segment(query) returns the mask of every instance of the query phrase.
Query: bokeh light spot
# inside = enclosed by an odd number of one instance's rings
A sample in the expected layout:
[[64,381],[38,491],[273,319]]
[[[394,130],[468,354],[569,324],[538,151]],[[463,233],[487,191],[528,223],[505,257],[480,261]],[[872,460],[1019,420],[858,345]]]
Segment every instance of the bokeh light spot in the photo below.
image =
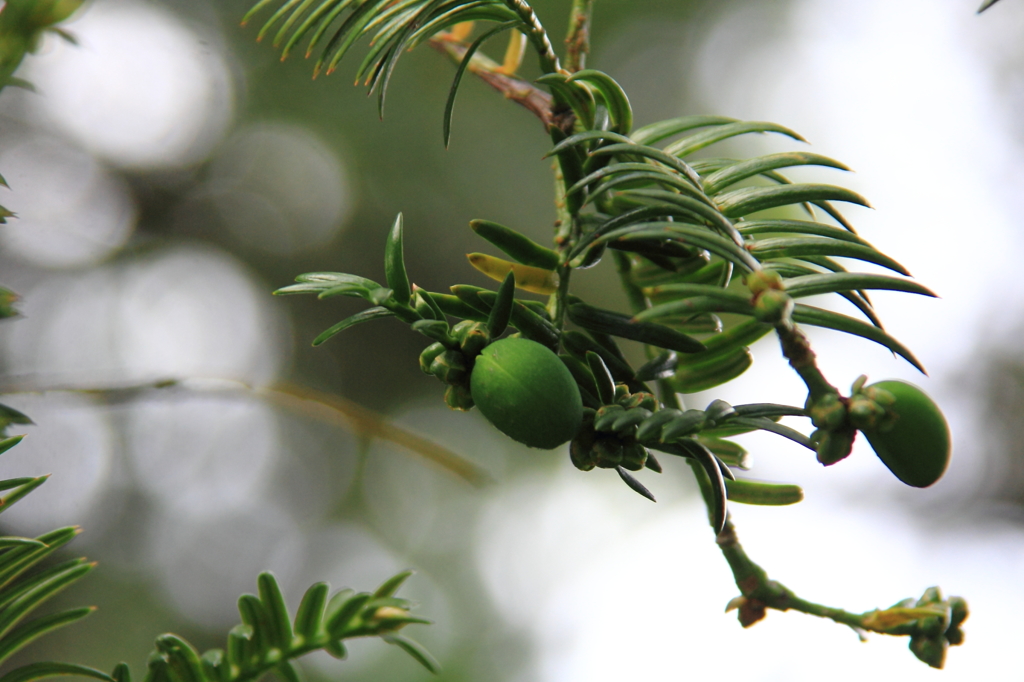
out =
[[240,263],[223,253],[209,248],[192,246],[174,248],[86,273],[49,278],[24,293],[23,311],[26,318],[4,329],[5,352],[10,372],[46,385],[90,387],[133,384],[162,380],[195,378],[232,379],[257,386],[273,380],[286,353],[288,332],[285,321],[274,312],[269,287],[259,287]]
[[201,161],[224,134],[231,119],[234,102],[233,84],[224,57],[210,40],[199,35],[165,9],[138,1],[96,2],[67,27],[80,43],[77,47],[58,42],[48,52],[30,62],[27,77],[36,84],[42,96],[36,100],[47,118],[86,148],[121,166],[143,169],[179,167]]
[[211,199],[219,217],[233,234],[247,247],[281,256],[288,255],[327,244],[345,224],[354,207],[353,191],[341,162],[323,142],[301,127],[278,124],[254,124],[236,133],[226,144],[211,166],[209,179],[202,192]]
[[107,171],[89,155],[53,138],[34,135],[0,154],[0,167],[11,189],[0,189],[0,203],[17,214],[17,219],[0,229],[0,238],[4,247],[14,254],[32,263],[48,267],[62,267],[91,265],[101,260],[123,245],[134,228],[137,211],[124,183]]

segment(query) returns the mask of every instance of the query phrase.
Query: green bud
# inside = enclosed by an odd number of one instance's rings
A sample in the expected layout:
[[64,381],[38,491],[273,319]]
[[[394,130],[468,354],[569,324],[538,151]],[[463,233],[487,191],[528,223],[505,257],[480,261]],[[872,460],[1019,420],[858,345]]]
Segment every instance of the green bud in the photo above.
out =
[[614,404],[612,405],[605,405],[599,408],[596,412],[594,420],[594,430],[599,431],[610,432],[614,423],[625,411],[622,405]]
[[590,471],[597,466],[596,455],[593,450],[596,437],[593,427],[595,411],[589,408],[583,408],[580,429],[570,444],[570,458],[574,466],[583,471]]
[[452,385],[465,384],[469,377],[469,373],[465,357],[461,352],[448,350],[437,356],[430,365],[430,372],[443,382]]
[[433,309],[427,302],[420,292],[415,290],[412,296],[412,301],[413,307],[416,311],[423,319],[431,320],[437,318]]
[[948,642],[944,637],[932,638],[921,635],[916,635],[911,637],[909,647],[916,657],[923,662],[934,668],[939,669],[943,667],[948,646]]
[[847,416],[847,407],[838,394],[830,392],[820,396],[808,406],[812,422],[818,429],[829,431],[840,429],[845,423]]
[[658,409],[658,402],[653,394],[645,392],[639,392],[631,395],[629,400],[622,404],[628,409],[639,407],[653,412]]
[[951,609],[951,614],[950,623],[951,627],[957,627],[967,619],[969,615],[969,610],[967,602],[963,598],[954,596],[950,598],[948,602]]
[[751,273],[745,277],[744,282],[754,296],[760,295],[770,290],[780,290],[784,289],[784,284],[779,273],[773,270],[767,270],[763,269]]
[[763,323],[777,325],[790,320],[795,306],[793,299],[783,291],[776,289],[770,289],[757,296],[754,301],[754,318]]
[[597,466],[603,468],[613,468],[621,464],[623,460],[623,445],[616,437],[605,437],[597,439],[593,449],[595,453],[597,461]]
[[879,428],[885,420],[887,412],[884,407],[860,394],[851,398],[848,407],[849,420],[854,427],[862,430]]
[[461,411],[468,411],[474,407],[474,400],[469,390],[465,386],[459,385],[451,385],[446,388],[444,396],[445,403],[451,409]]
[[820,430],[815,432],[817,439],[817,459],[823,466],[830,466],[848,457],[852,449],[852,445],[857,432],[851,428],[835,431],[828,431]]
[[922,595],[918,600],[916,604],[918,606],[925,606],[931,604],[935,604],[944,603],[940,587],[934,586],[926,589]]
[[465,355],[469,357],[475,357],[481,353],[491,340],[490,334],[485,323],[472,322],[467,320],[459,323],[453,329],[453,335]]
[[420,369],[426,374],[433,374],[431,366],[435,359],[448,349],[440,342],[434,342],[427,347],[419,356],[419,361]]
[[573,465],[578,469],[582,471],[592,471],[597,465],[597,459],[596,454],[593,449],[593,444],[591,440],[585,438],[577,437],[570,442],[570,458]]
[[648,457],[648,452],[644,446],[634,442],[623,447],[622,452],[621,466],[626,469],[632,471],[638,471],[644,468]]

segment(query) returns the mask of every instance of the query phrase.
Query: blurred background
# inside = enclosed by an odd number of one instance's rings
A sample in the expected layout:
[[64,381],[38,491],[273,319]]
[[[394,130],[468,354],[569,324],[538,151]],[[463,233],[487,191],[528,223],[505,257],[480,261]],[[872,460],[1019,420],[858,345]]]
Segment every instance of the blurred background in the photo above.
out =
[[[366,591],[402,567],[419,571],[403,590],[436,625],[409,629],[443,662],[442,680],[536,681],[671,680],[705,672],[726,680],[925,679],[937,675],[906,651],[906,640],[874,636],[864,645],[846,627],[777,611],[747,632],[722,608],[738,592],[717,549],[686,466],[663,459],[665,474],[640,473],[660,502],[652,506],[605,471],[577,472],[564,451],[531,451],[503,437],[479,416],[447,411],[439,383],[419,372],[416,359],[426,339],[393,320],[358,326],[313,350],[313,337],[363,304],[354,300],[270,297],[298,273],[330,269],[382,280],[384,237],[397,212],[405,214],[407,262],[413,281],[436,292],[456,283],[486,284],[463,257],[486,246],[468,230],[468,220],[487,217],[546,242],[554,219],[546,137],[532,116],[468,78],[456,104],[451,148],[442,148],[441,117],[454,66],[426,47],[402,60],[393,79],[385,121],[349,79],[358,61],[344,62],[335,77],[310,80],[311,64],[256,43],[257,25],[238,27],[249,0],[94,0],[67,25],[80,46],[49,39],[21,71],[39,93],[6,90],[0,100],[0,202],[20,216],[0,230],[2,284],[20,293],[22,318],[0,324],[3,400],[34,418],[25,443],[3,456],[3,477],[54,473],[45,486],[3,516],[4,533],[32,534],[70,523],[84,527],[73,548],[101,565],[53,606],[97,604],[90,620],[45,639],[21,656],[81,662],[107,670],[123,659],[140,675],[155,635],[174,630],[204,649],[220,645],[238,617],[233,604],[265,568],[276,571],[293,609],[306,586],[320,579]],[[971,680],[1015,670],[1024,609],[1024,364],[1020,218],[1024,201],[1024,1],[1006,0],[978,18],[974,0],[597,0],[590,65],[610,72],[630,94],[638,124],[696,112],[775,121],[805,134],[815,151],[848,163],[857,174],[822,171],[813,177],[860,190],[876,207],[846,212],[863,235],[941,295],[939,301],[883,292],[873,297],[889,331],[915,351],[931,373],[926,378],[879,347],[823,330],[811,335],[827,376],[844,389],[859,375],[905,378],[926,388],[946,410],[955,436],[954,460],[945,479],[926,491],[905,489],[866,448],[826,471],[796,445],[759,435],[741,439],[754,456],[753,478],[801,483],[807,499],[797,507],[731,509],[746,550],[774,577],[808,599],[856,611],[884,607],[936,584],[971,603],[966,645],[950,650],[944,680]],[[376,439],[366,446],[352,429],[314,404],[267,390],[284,383],[353,400],[475,462],[494,482],[475,486],[411,451]],[[430,676],[401,652],[377,640],[354,643],[347,662],[316,655],[300,661],[309,680],[422,680]],[[690,401],[803,403],[801,387],[770,339],[755,348],[756,366],[738,381]],[[581,296],[625,308],[607,264],[577,277]],[[569,0],[537,0],[535,8],[554,36],[563,35]],[[740,142],[744,155],[794,147],[767,136]],[[134,388],[165,380],[180,382],[162,389]]]

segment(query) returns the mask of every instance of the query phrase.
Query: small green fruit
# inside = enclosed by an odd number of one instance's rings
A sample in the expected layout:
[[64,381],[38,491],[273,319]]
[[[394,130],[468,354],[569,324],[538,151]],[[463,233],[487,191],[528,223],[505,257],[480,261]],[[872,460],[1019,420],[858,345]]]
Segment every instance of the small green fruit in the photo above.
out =
[[476,359],[470,382],[471,393],[476,404],[487,419],[509,437],[531,447],[552,449],[572,439],[581,425],[583,410],[579,389],[570,372],[554,353],[539,343],[521,338],[506,338],[488,345]]
[[869,396],[873,390],[885,391],[895,399],[887,408],[885,418],[878,427],[862,429],[877,455],[896,477],[906,484],[915,487],[928,487],[937,481],[946,470],[950,457],[950,434],[946,421],[937,405],[922,391],[914,385],[902,381],[891,380],[879,382],[867,387],[864,392]]

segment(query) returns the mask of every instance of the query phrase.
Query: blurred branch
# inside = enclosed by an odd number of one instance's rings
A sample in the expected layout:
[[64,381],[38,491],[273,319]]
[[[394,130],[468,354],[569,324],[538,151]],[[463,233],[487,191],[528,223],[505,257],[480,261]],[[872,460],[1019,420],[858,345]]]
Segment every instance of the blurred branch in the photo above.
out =
[[250,392],[280,406],[323,422],[335,424],[355,432],[358,436],[383,440],[403,447],[430,461],[474,486],[481,487],[493,483],[494,479],[485,469],[437,443],[391,423],[387,417],[343,397],[292,384],[280,384],[269,387],[252,387],[239,382],[217,380],[213,387],[189,386],[178,380],[161,380],[144,384],[95,388],[55,387],[38,387],[11,384],[0,388],[0,394],[60,392],[93,395],[111,404],[128,402],[139,399],[146,393],[173,387],[195,392],[225,391],[234,392]]
[[395,425],[384,416],[343,397],[292,384],[279,384],[274,387],[251,389],[255,392],[282,406],[300,410],[309,415],[316,415],[325,421],[337,422],[339,418],[360,436],[384,440],[403,447],[431,461],[475,486],[481,487],[495,481],[485,469],[436,443]]

